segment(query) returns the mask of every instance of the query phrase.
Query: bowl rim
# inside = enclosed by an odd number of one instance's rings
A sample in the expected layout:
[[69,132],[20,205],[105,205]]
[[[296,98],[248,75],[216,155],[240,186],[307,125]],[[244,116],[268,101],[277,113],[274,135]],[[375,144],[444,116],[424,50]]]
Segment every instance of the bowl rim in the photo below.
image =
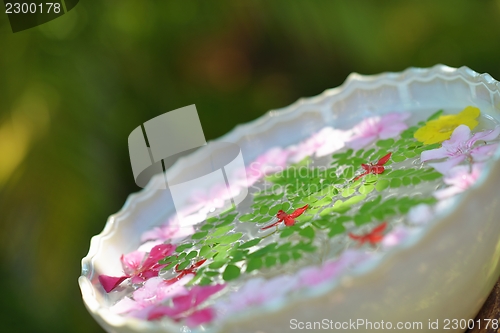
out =
[[[311,106],[325,99],[346,94],[351,90],[361,88],[373,89],[388,82],[394,83],[407,83],[416,79],[420,82],[430,81],[436,78],[448,79],[462,78],[470,85],[483,85],[492,94],[500,94],[500,83],[486,73],[480,74],[465,66],[455,68],[440,64],[428,68],[410,67],[400,72],[386,72],[370,75],[362,75],[358,73],[351,73],[340,86],[326,90],[317,96],[301,98],[288,106],[282,108],[271,110],[256,119],[246,123],[235,126],[231,131],[212,141],[236,142],[250,132],[254,134],[265,131],[277,123],[299,116],[304,107]],[[105,238],[110,236],[119,228],[120,217],[135,209],[138,203],[148,199],[149,195],[163,183],[163,176],[160,174],[153,177],[145,188],[128,196],[122,208],[116,213],[109,216],[102,232],[92,237],[88,254],[81,260],[82,270],[78,280],[85,306],[95,319],[105,328],[104,324],[114,327],[126,327],[133,331],[178,330],[179,325],[158,321],[145,321],[130,317],[121,316],[112,312],[97,301],[90,278],[94,275],[94,259],[102,248]],[[347,278],[352,279],[372,273],[385,262],[394,260],[401,251],[415,246],[434,230],[436,226],[472,195],[483,187],[493,167],[500,159],[500,146],[491,158],[491,162],[485,164],[484,169],[474,185],[461,195],[454,197],[449,205],[441,211],[428,223],[422,226],[418,232],[412,234],[402,242],[384,251],[383,255],[373,255],[370,260],[364,261],[354,268],[348,271],[344,270],[329,282],[318,288],[311,288],[305,297],[314,297],[332,291],[339,286],[340,282]],[[198,150],[193,153],[178,160],[169,170],[174,175],[182,171],[183,165],[198,157],[204,151]],[[323,107],[320,111],[326,121],[332,118],[331,111]],[[213,328],[205,328],[203,332],[211,332],[223,326],[225,322]],[[275,304],[275,308],[282,308],[284,304]],[[249,317],[257,313],[249,312]]]

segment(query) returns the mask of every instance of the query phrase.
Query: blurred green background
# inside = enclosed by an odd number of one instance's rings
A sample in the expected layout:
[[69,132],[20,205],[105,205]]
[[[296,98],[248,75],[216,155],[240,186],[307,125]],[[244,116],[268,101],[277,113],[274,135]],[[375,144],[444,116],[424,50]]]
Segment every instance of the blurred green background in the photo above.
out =
[[400,71],[410,66],[427,67],[440,62],[454,67],[465,65],[500,79],[500,0],[439,1],[149,1],[123,0],[81,1],[76,8],[62,17],[39,27],[13,34],[3,10],[0,14],[0,276],[2,290],[0,300],[0,324],[3,332],[103,332],[84,308],[77,282],[81,258],[86,255],[91,237],[102,230],[107,217],[120,209],[129,193],[137,191],[131,171],[127,143],[128,134],[141,123],[165,112],[191,104],[196,104],[207,139],[213,139],[232,129],[236,124],[254,119],[270,109],[286,106],[303,96],[312,96],[342,83],[350,72],[370,74],[386,71]]

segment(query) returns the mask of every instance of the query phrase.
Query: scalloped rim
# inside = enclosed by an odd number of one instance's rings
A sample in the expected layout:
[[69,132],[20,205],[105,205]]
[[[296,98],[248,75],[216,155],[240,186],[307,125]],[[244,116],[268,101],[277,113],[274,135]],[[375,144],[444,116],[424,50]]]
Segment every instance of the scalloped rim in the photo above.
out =
[[[339,97],[353,89],[361,87],[374,88],[388,81],[405,83],[412,81],[426,82],[438,77],[448,79],[459,77],[463,78],[471,85],[483,84],[491,94],[495,93],[499,94],[500,88],[500,83],[486,73],[480,74],[465,66],[455,68],[439,64],[429,68],[421,68],[411,67],[401,72],[386,72],[374,75],[363,75],[356,73],[351,73],[342,85],[332,89],[328,89],[316,96],[298,99],[295,103],[283,108],[269,111],[261,117],[247,123],[238,125],[232,130],[214,141],[222,141],[235,142],[242,138],[249,133],[253,134],[266,131],[277,123],[300,115],[302,107],[316,104],[327,98]],[[97,302],[89,277],[94,273],[93,264],[94,258],[103,246],[103,240],[113,234],[119,227],[119,218],[135,208],[138,203],[147,199],[163,182],[163,175],[155,175],[145,188],[138,192],[129,195],[122,209],[109,217],[102,232],[91,238],[89,252],[82,260],[82,273],[78,280],[84,302],[88,310],[101,325],[106,324],[115,327],[125,327],[131,331],[139,331],[143,330],[152,331],[178,330],[179,326],[168,323],[164,321],[150,322],[117,315]],[[366,275],[374,271],[384,263],[395,259],[402,249],[409,249],[415,246],[424,238],[434,230],[437,225],[483,186],[490,173],[494,163],[486,163],[485,169],[475,184],[462,195],[455,197],[454,202],[436,216],[436,218],[408,237],[401,243],[391,248],[382,256],[375,255],[348,272],[344,271],[330,282],[322,286],[309,289],[306,293],[305,298],[318,296],[331,291],[347,279],[353,279],[361,275]],[[175,175],[182,170],[184,164],[189,162],[203,152],[199,150],[190,155],[181,158],[169,169]],[[248,318],[258,314],[268,313],[271,309],[265,307],[250,312],[243,317]],[[218,323],[213,329],[204,329],[203,332],[213,332],[232,320],[228,320],[222,324]],[[500,149],[497,150],[492,158],[497,164],[500,159]],[[272,305],[275,311],[285,306],[285,301]],[[330,119],[331,115],[323,108],[321,111],[325,119]]]

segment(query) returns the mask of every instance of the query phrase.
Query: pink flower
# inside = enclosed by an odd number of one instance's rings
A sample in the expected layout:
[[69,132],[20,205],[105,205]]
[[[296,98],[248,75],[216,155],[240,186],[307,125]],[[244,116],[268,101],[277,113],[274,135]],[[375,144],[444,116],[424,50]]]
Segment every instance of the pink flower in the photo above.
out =
[[341,149],[345,146],[345,142],[349,139],[353,132],[335,129],[331,127],[325,127],[317,133],[313,135],[308,139],[296,145],[289,147],[288,149],[291,155],[290,160],[295,163],[299,162],[306,157],[316,154],[317,158],[331,154],[336,151]]
[[284,170],[286,166],[287,160],[290,152],[279,147],[273,147],[268,150],[263,154],[261,155],[246,168],[246,181],[243,181],[243,186],[250,186],[260,179],[267,175]]
[[141,283],[150,278],[158,276],[159,270],[165,266],[158,264],[158,261],[173,253],[175,249],[175,246],[170,244],[162,244],[153,247],[148,256],[145,252],[135,251],[126,255],[121,256],[122,267],[125,275],[120,277],[113,277],[105,275],[99,275],[98,279],[105,290],[108,293],[114,289],[126,279],[131,278],[131,283]]
[[389,233],[385,235],[384,239],[382,241],[382,246],[385,248],[389,248],[397,245],[403,241],[407,238],[408,238],[411,233],[411,230],[403,226],[398,226],[393,229]]
[[289,276],[281,276],[268,280],[261,278],[255,278],[250,280],[238,290],[230,294],[227,299],[222,299],[214,305],[218,315],[216,316],[219,318],[230,316],[234,314],[239,313],[250,307],[254,306],[257,307],[263,304],[267,304],[273,302],[278,302],[284,299],[285,295],[297,287],[297,282],[296,278]]
[[353,128],[353,135],[347,145],[356,150],[364,147],[375,141],[377,139],[386,139],[396,137],[404,130],[409,127],[403,121],[409,118],[410,114],[408,113],[390,113],[385,115],[372,117],[365,119]]
[[442,200],[448,198],[464,191],[477,181],[481,173],[484,163],[478,163],[471,166],[466,165],[462,165],[456,166],[450,169],[445,175],[444,183],[451,186],[444,189],[436,191],[434,195],[437,199]]
[[151,310],[148,315],[148,320],[156,320],[166,316],[176,321],[179,321],[185,319],[188,326],[193,327],[212,321],[214,317],[214,311],[210,308],[199,309],[199,306],[209,298],[209,297],[223,289],[226,285],[213,285],[211,286],[196,286],[183,295],[177,296],[172,299],[172,306],[158,306]]
[[141,237],[142,242],[153,240],[154,241],[160,241],[162,242],[169,241],[172,243],[176,243],[180,241],[186,237],[194,233],[194,229],[192,225],[184,226],[180,226],[177,215],[175,215],[169,219],[167,223],[161,226],[154,228],[143,233]]
[[177,296],[187,294],[187,291],[184,286],[190,281],[192,277],[186,277],[173,284],[169,284],[163,279],[157,276],[146,281],[144,285],[133,293],[133,298],[125,297],[109,309],[117,314],[129,313],[131,316],[142,319],[147,319],[150,310],[162,302]]
[[439,172],[444,174],[453,167],[459,164],[467,158],[472,162],[482,162],[489,158],[498,147],[498,143],[488,145],[474,146],[478,141],[488,141],[497,138],[500,133],[500,125],[491,130],[488,130],[471,135],[471,131],[469,127],[465,125],[459,125],[453,132],[450,139],[443,142],[441,148],[425,151],[421,153],[421,161],[423,162],[436,159],[449,158],[443,162],[429,164]]

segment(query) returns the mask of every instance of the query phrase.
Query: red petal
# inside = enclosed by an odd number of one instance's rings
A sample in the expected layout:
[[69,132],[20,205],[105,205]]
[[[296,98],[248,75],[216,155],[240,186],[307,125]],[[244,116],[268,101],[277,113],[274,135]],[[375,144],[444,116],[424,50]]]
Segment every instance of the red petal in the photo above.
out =
[[156,320],[160,319],[165,316],[172,317],[176,316],[179,312],[169,307],[165,306],[162,306],[155,308],[149,312],[147,320]]
[[295,221],[293,217],[289,216],[287,216],[284,220],[285,225],[288,226],[293,226],[295,223]]
[[371,233],[379,233],[384,231],[387,226],[387,222],[383,222],[383,223],[373,229]]
[[98,278],[105,291],[108,293],[117,287],[122,282],[128,278],[129,278],[129,276],[115,277],[113,277],[105,275],[99,275]]
[[308,208],[308,204],[306,204],[306,205],[297,209],[292,213],[287,216],[294,218],[295,218],[299,216]]
[[282,222],[282,220],[279,220],[275,222],[270,225],[266,226],[262,228],[261,229],[261,230],[265,230],[270,228],[276,225],[277,225],[277,224]]
[[387,162],[390,158],[392,153],[390,151],[389,153],[382,157],[377,163],[378,166],[383,165],[387,163]]

